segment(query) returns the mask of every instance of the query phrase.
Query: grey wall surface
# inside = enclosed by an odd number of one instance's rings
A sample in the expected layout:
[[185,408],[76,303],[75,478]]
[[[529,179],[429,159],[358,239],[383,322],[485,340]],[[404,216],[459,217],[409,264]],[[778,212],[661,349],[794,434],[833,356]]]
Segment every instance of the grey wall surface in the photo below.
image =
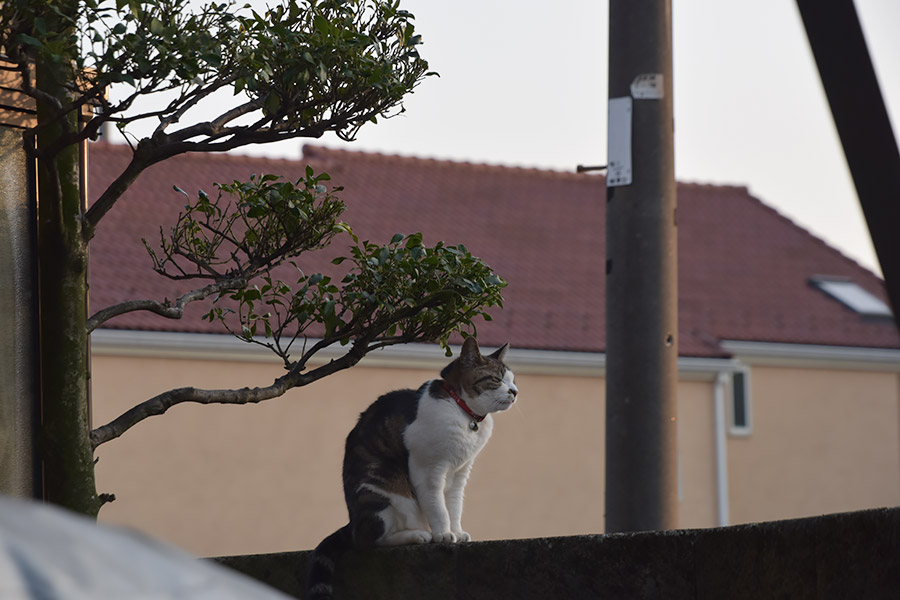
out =
[[21,130],[0,126],[0,493],[15,496],[34,496],[33,433],[37,407],[35,315],[34,310],[36,294],[34,272],[34,207],[30,205],[27,169]]
[[[434,600],[517,600],[584,599],[625,600],[752,600],[778,598],[795,600],[900,599],[900,507],[723,528],[486,542],[455,545],[434,545],[385,548],[363,553],[351,552],[339,563],[334,595],[337,600],[421,599]],[[305,571],[308,551],[265,555],[227,557],[216,560],[297,597],[303,597],[297,575]]]

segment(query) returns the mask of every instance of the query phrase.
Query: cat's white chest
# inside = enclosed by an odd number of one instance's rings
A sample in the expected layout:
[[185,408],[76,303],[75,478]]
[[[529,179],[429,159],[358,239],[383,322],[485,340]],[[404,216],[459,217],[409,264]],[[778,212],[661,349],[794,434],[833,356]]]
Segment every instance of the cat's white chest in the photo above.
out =
[[445,462],[456,467],[472,461],[485,445],[492,434],[493,422],[490,414],[478,424],[477,430],[471,427],[472,418],[453,402],[446,399],[433,398],[426,393],[419,401],[416,419],[404,431],[404,442],[411,455],[426,462]]

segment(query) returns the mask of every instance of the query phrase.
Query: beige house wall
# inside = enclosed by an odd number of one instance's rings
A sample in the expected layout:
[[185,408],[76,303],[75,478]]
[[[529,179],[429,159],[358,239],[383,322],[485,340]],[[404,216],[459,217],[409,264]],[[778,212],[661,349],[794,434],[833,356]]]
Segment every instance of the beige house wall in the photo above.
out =
[[789,518],[879,506],[897,506],[900,501],[900,376],[894,372],[755,366],[750,372],[750,388],[752,400],[752,433],[746,437],[731,437],[728,450],[732,522],[736,523]]
[[[360,365],[278,398],[252,406],[177,406],[164,415],[151,418],[98,449],[98,491],[116,493],[117,500],[101,510],[101,521],[132,526],[203,556],[308,549],[346,521],[340,474],[344,439],[359,413],[379,394],[402,387],[415,387],[437,375],[437,368],[399,368]],[[788,369],[752,369],[754,432],[748,437],[729,437],[727,444],[732,522],[737,522],[900,503],[900,450],[898,446],[898,377],[896,373],[857,373],[845,384],[842,372],[814,386],[794,379],[819,380],[821,373]],[[467,491],[464,526],[478,540],[602,532],[604,475],[604,381],[600,375],[550,374],[530,367],[516,375],[521,397],[512,410],[496,416],[494,436],[476,463]],[[276,363],[119,356],[102,353],[93,356],[94,423],[105,423],[139,401],[177,386],[226,388],[268,384],[283,371]],[[715,377],[713,373],[687,376],[679,385],[679,526],[704,527],[718,524],[716,461]],[[813,391],[795,400],[786,414],[783,389],[847,390],[824,400]],[[818,407],[817,427],[808,427],[804,411]],[[830,479],[830,474],[847,472],[842,481]],[[853,408],[866,396],[865,410]]]
[[680,381],[678,389],[678,441],[679,497],[678,527],[685,528],[711,527],[718,524],[717,518],[715,456],[714,381]]

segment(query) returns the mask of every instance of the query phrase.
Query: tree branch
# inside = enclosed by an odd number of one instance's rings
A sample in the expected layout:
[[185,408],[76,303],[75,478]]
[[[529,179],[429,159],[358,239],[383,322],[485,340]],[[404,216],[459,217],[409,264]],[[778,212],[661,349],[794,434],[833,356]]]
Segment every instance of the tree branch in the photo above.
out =
[[160,116],[160,122],[153,134],[159,134],[164,133],[167,127],[173,123],[177,123],[186,112],[219,89],[228,85],[233,84],[238,75],[233,74],[226,77],[218,78],[205,86],[197,88],[172,102],[164,112],[167,116],[164,117]]
[[225,127],[227,124],[240,117],[253,112],[260,108],[260,103],[257,101],[249,101],[224,113],[212,121],[201,122],[184,128],[167,135],[169,139],[179,141],[184,141],[200,135],[204,135],[211,138],[218,136],[230,134],[233,130],[244,129],[243,127],[230,129]]
[[107,321],[113,318],[130,312],[141,311],[148,311],[169,319],[180,319],[183,315],[184,308],[189,303],[207,298],[208,296],[228,290],[244,288],[247,284],[246,279],[239,277],[220,281],[186,293],[179,297],[174,304],[167,301],[161,302],[154,300],[133,300],[114,305],[100,310],[87,320],[86,327],[88,334]]
[[[145,139],[140,142],[128,166],[86,211],[83,231],[85,242],[93,238],[96,228],[100,221],[143,171],[154,164],[182,153],[191,152],[208,152],[225,151],[251,144],[264,143],[299,137],[319,137],[328,129],[328,124],[313,129],[285,132],[264,130],[260,131],[251,131],[240,127],[222,134],[233,136],[229,141],[214,143],[208,141],[194,142],[183,141],[158,144],[150,139]],[[178,131],[175,135],[194,128]],[[170,140],[172,136],[162,136]]]
[[115,179],[85,213],[83,234],[85,238],[85,242],[89,242],[93,237],[97,226],[99,222],[144,170],[151,165],[167,157],[161,157],[156,160],[146,160],[136,152],[133,156],[131,161],[124,171]]
[[282,395],[290,389],[307,385],[334,373],[351,367],[358,363],[369,350],[369,340],[358,340],[346,354],[307,373],[290,372],[276,379],[271,385],[264,387],[218,390],[208,390],[189,387],[177,388],[164,392],[133,407],[109,423],[93,430],[90,434],[92,448],[95,449],[102,444],[117,438],[136,424],[152,416],[161,415],[174,406],[186,402],[192,402],[202,404],[234,404],[238,405],[261,402]]

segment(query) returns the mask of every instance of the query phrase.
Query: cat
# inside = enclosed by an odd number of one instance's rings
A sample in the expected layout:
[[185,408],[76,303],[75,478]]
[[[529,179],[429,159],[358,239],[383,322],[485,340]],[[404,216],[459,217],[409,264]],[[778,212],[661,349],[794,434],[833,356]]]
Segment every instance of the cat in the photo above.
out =
[[350,522],[320,542],[310,558],[307,582],[307,599],[324,600],[332,598],[332,583],[335,566],[341,555],[350,548],[363,549],[387,545],[468,542],[472,538],[461,526],[464,489],[475,459],[491,436],[493,425],[491,413],[506,410],[515,402],[518,391],[512,371],[503,363],[509,343],[487,356],[482,356],[475,338],[469,337],[464,340],[459,357],[440,371],[441,378],[426,382],[417,390],[408,389],[391,392],[382,396],[364,411],[346,441],[343,468],[343,484]]

